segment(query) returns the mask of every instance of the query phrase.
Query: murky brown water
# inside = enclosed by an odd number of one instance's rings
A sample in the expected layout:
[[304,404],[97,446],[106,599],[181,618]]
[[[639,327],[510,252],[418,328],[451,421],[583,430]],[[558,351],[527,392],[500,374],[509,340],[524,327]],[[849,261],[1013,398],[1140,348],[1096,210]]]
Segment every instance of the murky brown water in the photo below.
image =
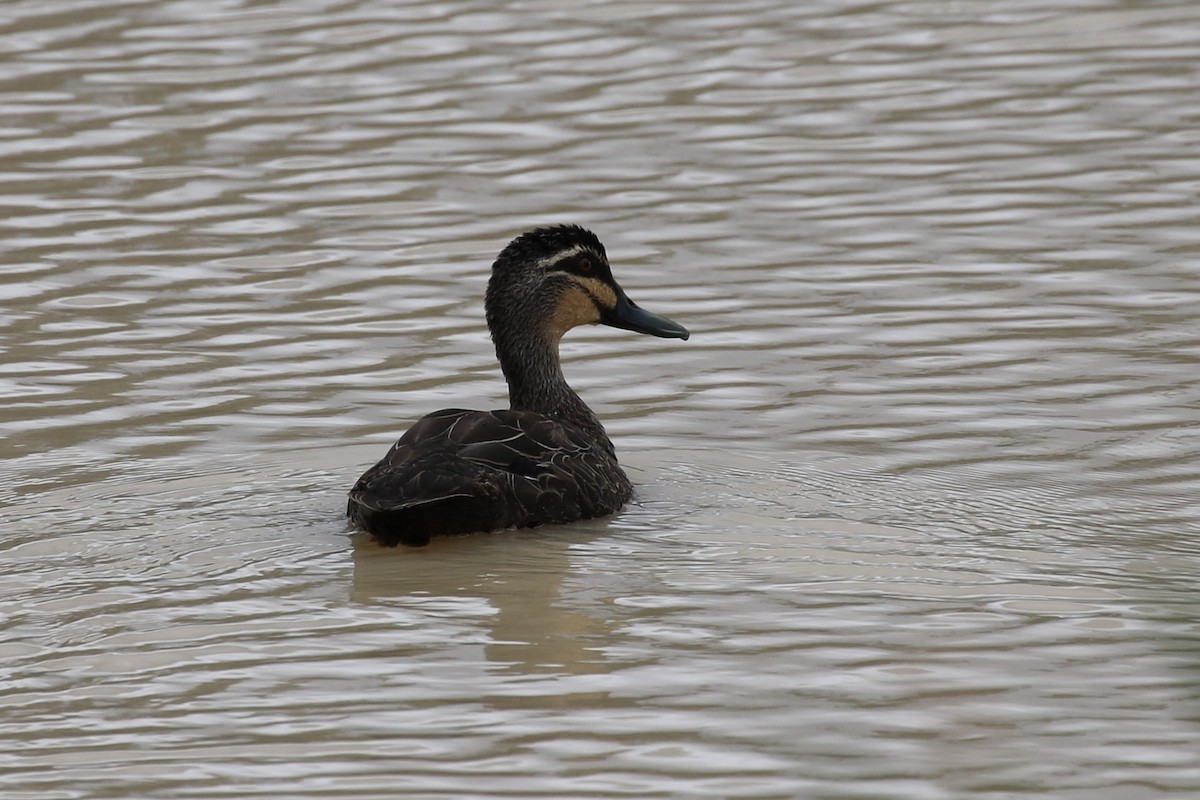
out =
[[[34,2],[0,8],[1,439],[0,792],[5,798],[482,797],[659,798],[1182,798],[1200,795],[1200,212],[1200,10],[1192,1],[604,3],[354,2]],[[601,414],[640,488],[641,503],[608,520],[388,551],[346,536],[343,491],[413,418],[445,405],[501,406],[505,397],[479,307],[490,259],[514,233],[556,220],[594,227],[632,297],[692,328],[687,344],[588,329],[565,343],[568,377]]]

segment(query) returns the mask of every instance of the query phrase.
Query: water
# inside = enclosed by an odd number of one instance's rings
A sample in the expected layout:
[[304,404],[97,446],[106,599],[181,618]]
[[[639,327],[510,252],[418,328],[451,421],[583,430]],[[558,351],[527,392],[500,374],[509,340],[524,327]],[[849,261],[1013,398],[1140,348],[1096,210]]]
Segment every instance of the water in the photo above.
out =
[[[1200,566],[1200,362],[1195,95],[1200,13],[1187,2],[593,3],[303,3],[279,7],[246,3],[7,3],[1,11],[0,246],[0,466],[0,664],[0,793],[7,798],[249,797],[1184,798],[1200,793],[1196,587]],[[439,407],[505,402],[480,309],[488,264],[507,239],[533,225],[566,220],[596,229],[631,297],[693,330],[686,344],[600,329],[573,332],[563,346],[568,378],[601,415],[639,489],[639,501],[611,519],[386,551],[349,534],[342,519],[345,489],[414,418]]]

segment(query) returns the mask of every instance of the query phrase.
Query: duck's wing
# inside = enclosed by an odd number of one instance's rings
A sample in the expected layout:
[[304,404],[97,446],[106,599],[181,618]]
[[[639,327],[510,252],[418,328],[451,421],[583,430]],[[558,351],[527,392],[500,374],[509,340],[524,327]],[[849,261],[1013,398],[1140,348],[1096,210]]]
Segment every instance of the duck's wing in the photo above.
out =
[[429,414],[417,422],[393,445],[382,459],[364,473],[349,492],[351,506],[356,503],[369,509],[383,512],[399,510],[409,506],[472,495],[469,482],[476,478],[475,471],[458,462],[457,454],[461,447],[450,436],[462,419],[487,414],[483,412],[460,409],[448,409]]
[[609,451],[577,429],[535,412],[504,410],[486,412],[451,409],[429,414],[404,434],[379,463],[366,472],[349,492],[349,515],[373,533],[371,521],[383,515],[395,518],[412,509],[410,516],[423,515],[422,523],[438,534],[562,522],[610,513],[628,498],[628,482]]
[[502,478],[505,493],[519,509],[521,519],[510,524],[525,525],[571,521],[610,513],[624,504],[630,493],[629,483],[609,448],[596,442],[579,429],[534,412],[504,410],[489,413],[491,420],[482,423],[478,432],[470,425],[478,420],[464,420],[451,435],[462,437],[461,458],[496,471]]

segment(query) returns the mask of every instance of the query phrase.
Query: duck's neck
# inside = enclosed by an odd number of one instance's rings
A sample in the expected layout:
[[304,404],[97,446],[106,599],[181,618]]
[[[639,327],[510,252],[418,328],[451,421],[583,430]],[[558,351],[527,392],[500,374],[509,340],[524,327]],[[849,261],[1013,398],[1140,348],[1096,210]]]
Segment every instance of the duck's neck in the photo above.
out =
[[600,421],[574,390],[567,383],[561,369],[557,341],[525,342],[518,345],[496,341],[497,355],[509,387],[511,409],[537,412],[577,427],[594,439],[611,454],[614,449]]

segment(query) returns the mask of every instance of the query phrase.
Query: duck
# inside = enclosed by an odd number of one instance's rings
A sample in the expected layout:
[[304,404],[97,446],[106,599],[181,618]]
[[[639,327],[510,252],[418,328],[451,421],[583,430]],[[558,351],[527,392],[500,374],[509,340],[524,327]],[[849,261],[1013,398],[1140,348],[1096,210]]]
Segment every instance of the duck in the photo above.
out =
[[347,516],[352,524],[386,546],[423,547],[436,537],[574,522],[612,514],[629,502],[634,488],[617,460],[615,448],[597,416],[563,378],[558,345],[566,332],[581,325],[599,324],[662,338],[689,339],[689,331],[678,323],[638,307],[613,278],[605,248],[594,233],[576,224],[535,228],[514,238],[493,262],[484,302],[486,321],[509,393],[509,408],[489,411],[450,408],[429,413],[404,433],[379,462],[365,471],[348,493]]

